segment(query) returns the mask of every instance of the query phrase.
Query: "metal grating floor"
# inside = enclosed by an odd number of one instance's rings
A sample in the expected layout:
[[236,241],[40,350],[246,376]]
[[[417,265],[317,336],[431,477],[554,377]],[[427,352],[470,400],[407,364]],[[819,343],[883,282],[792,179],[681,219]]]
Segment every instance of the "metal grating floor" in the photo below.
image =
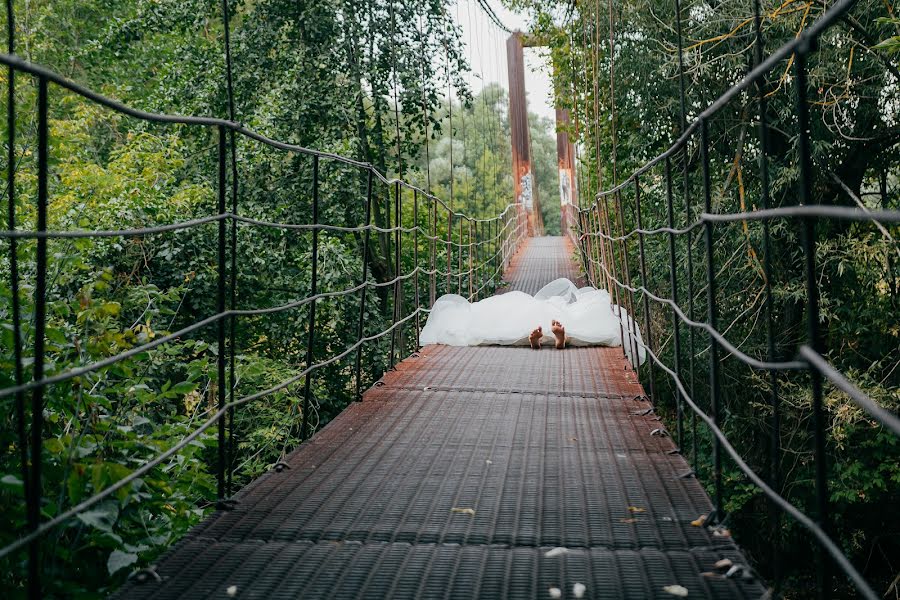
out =
[[[690,523],[711,510],[710,501],[696,479],[679,477],[690,469],[668,438],[650,434],[660,427],[640,387],[618,348],[545,349],[429,346],[407,360],[286,459],[290,468],[264,475],[236,495],[236,509],[218,512],[193,530],[158,563],[159,581],[130,582],[116,595],[121,598],[227,598],[232,585],[238,598],[549,598],[549,587],[558,587],[571,599],[576,582],[585,586],[585,598],[675,598],[662,588],[683,585],[691,598],[758,598],[766,591],[760,582],[707,576],[719,558],[746,563],[733,541]],[[524,285],[540,287],[543,276],[530,275],[529,255],[547,263],[531,242],[512,273],[530,277]],[[558,546],[567,552],[549,558],[545,553]]]
[[575,249],[569,237],[555,236],[529,238],[512,259],[504,277],[509,284],[508,290],[519,290],[533,295],[549,282],[564,277],[578,283],[582,277],[572,259]]

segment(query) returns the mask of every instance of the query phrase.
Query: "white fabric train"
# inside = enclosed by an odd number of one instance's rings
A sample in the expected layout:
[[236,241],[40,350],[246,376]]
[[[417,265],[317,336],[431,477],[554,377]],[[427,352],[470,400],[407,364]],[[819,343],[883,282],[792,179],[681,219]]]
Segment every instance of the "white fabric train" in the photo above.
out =
[[543,328],[545,344],[554,341],[551,331],[551,321],[555,319],[562,323],[571,346],[621,346],[623,326],[628,357],[634,365],[630,328],[635,327],[640,364],[646,359],[640,331],[625,310],[611,303],[609,292],[591,287],[578,288],[568,279],[562,278],[549,283],[534,296],[518,291],[513,291],[471,303],[461,296],[454,294],[442,295],[435,303],[420,336],[420,344],[442,344],[454,346],[497,345],[529,345],[528,334],[539,325]]

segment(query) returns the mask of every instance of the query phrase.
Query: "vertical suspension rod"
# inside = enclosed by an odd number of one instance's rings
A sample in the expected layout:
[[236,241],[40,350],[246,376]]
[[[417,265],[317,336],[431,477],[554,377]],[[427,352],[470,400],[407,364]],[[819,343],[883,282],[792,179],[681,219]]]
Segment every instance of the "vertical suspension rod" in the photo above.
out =
[[[767,360],[774,363],[777,359],[775,347],[772,288],[772,256],[770,240],[770,222],[764,219],[761,224],[763,232],[763,264],[765,283],[765,294],[764,298],[766,326]],[[764,210],[770,207],[768,160],[767,156],[769,141],[766,94],[766,81],[761,78],[756,81],[759,122],[760,151],[759,164],[761,182],[760,207]],[[770,473],[770,485],[777,493],[781,490],[780,460],[780,429],[781,414],[778,392],[778,375],[775,370],[769,371],[770,401],[772,409],[770,446],[769,451]],[[780,563],[781,527],[781,512],[774,504],[770,502],[770,526],[772,538],[771,551],[774,586],[776,592],[780,589],[782,568]],[[761,30],[761,13],[760,0],[754,0],[755,66],[762,63],[764,51],[764,43]]]
[[[357,340],[361,340],[364,336],[364,328],[368,287],[369,249],[371,233],[372,203],[373,173],[371,169],[367,171],[367,187],[365,213],[365,222],[366,228],[363,235],[362,273],[361,282],[363,286],[361,290],[360,305],[357,327]],[[362,344],[356,348],[355,367],[355,400],[359,402],[362,398],[361,373]]]
[[[7,160],[7,227],[12,233],[16,228],[16,124],[15,69],[8,67],[7,104],[8,151]],[[22,353],[21,316],[19,289],[18,254],[18,241],[14,236],[9,239],[9,256],[12,334],[13,340],[14,379],[17,387],[24,383],[24,370]],[[31,507],[33,503],[29,467],[29,444],[26,428],[25,393],[20,391],[15,393],[15,406],[17,437],[19,449],[19,456],[28,531],[34,531],[39,525],[39,519],[35,520]],[[28,573],[28,597],[32,599],[40,597],[39,564],[38,544],[29,544]],[[15,24],[13,4],[12,0],[6,0],[7,18],[7,50],[10,55],[15,54]]]
[[[647,348],[652,351],[653,347],[653,339],[651,325],[649,299],[647,291],[642,293],[645,327],[645,341]],[[639,259],[642,285],[647,290],[651,289],[647,276],[647,271],[645,255],[644,233],[639,233]],[[640,185],[637,176],[635,179],[635,191],[636,223],[638,230],[642,229],[642,222]],[[647,360],[649,375],[650,398],[656,399],[654,377],[653,360]]]
[[415,349],[418,350],[420,337],[421,324],[420,319],[420,309],[419,270],[419,211],[418,192],[415,188],[413,191],[413,225],[414,229],[413,240],[413,267],[414,273],[413,278],[415,313]]
[[[713,331],[718,329],[717,316],[718,309],[716,299],[714,243],[713,221],[707,221],[704,227],[707,259],[707,298],[708,322]],[[718,343],[711,333],[709,339],[709,376],[711,412],[712,419],[717,427],[721,425]],[[701,158],[703,181],[704,205],[706,214],[712,213],[709,162],[708,123],[704,119],[701,123]],[[721,443],[718,438],[714,438],[713,443],[714,497],[716,517],[719,522],[724,518],[723,509]]]
[[[670,282],[671,295],[673,302],[677,307],[679,302],[677,276],[675,234],[669,232],[668,237]],[[670,229],[674,228],[673,189],[671,163],[667,156],[664,164],[666,184],[667,223]],[[681,371],[680,367],[681,351],[680,320],[673,308],[672,313],[674,371],[680,377]],[[683,452],[684,446],[684,415],[683,398],[680,390],[676,387],[675,394],[677,417],[677,438],[679,450]]]
[[[396,324],[401,317],[401,310],[402,296],[401,289],[402,284],[399,278],[402,270],[401,263],[402,258],[401,253],[401,233],[400,229],[402,225],[401,220],[401,192],[399,181],[394,183],[394,234],[395,242],[394,246],[395,282],[393,288],[392,326]],[[391,331],[389,361],[391,370],[395,365],[395,352],[402,343],[402,341],[398,334],[399,327]]]
[[[805,206],[811,202],[813,175],[811,160],[809,112],[807,98],[807,55],[812,51],[815,40],[808,39],[796,51],[794,57],[797,90],[798,146],[800,157],[800,203]],[[818,523],[830,536],[831,532],[828,501],[827,462],[825,431],[825,412],[823,402],[823,383],[821,373],[813,367],[810,371],[813,405],[813,427],[815,466],[815,491]],[[809,344],[818,354],[825,354],[819,328],[819,294],[816,276],[816,243],[815,220],[810,217],[802,220],[802,235],[807,293],[807,336]],[[820,547],[818,551],[817,568],[817,592],[820,597],[829,597],[831,579],[827,565],[830,561]]]
[[[220,319],[217,323],[217,409],[222,411],[226,404],[226,322]],[[219,314],[225,311],[226,279],[226,224],[224,220],[218,220],[218,230],[217,251],[218,255],[216,309]],[[226,438],[226,414],[218,418],[217,463],[217,503],[223,503],[227,495],[226,484],[227,457]],[[226,169],[227,161],[227,131],[221,124],[218,128],[218,144],[217,213],[222,214],[226,209],[227,181]]]
[[[309,309],[308,328],[305,369],[309,369],[313,363],[314,355],[316,308],[316,300],[311,300]],[[311,392],[311,372],[307,372],[304,379],[304,394],[302,408],[302,414],[301,439],[305,441],[309,436],[309,412]],[[310,296],[315,296],[317,292],[319,228],[313,228],[312,233],[311,279]],[[313,155],[313,191],[312,224],[317,226],[319,222],[319,155]]]
[[[236,122],[230,31],[230,9],[228,0],[222,0],[226,67],[226,76],[229,120]],[[232,314],[229,318],[228,358],[229,362],[229,404],[233,404],[235,400],[236,374],[236,350],[235,346],[236,330],[236,316]],[[229,310],[236,310],[237,260],[237,223],[232,220],[230,247],[231,257]],[[234,409],[232,405],[228,412],[227,470],[226,494],[231,496],[235,449],[234,430]],[[239,185],[238,178],[236,136],[234,129],[229,129],[232,180],[231,185],[232,198],[231,209],[232,214],[237,215]]]
[[[680,131],[683,134],[687,127],[686,106],[686,98],[683,57],[682,10],[680,0],[675,0],[676,18],[676,29],[678,53]],[[687,253],[687,281],[688,315],[691,320],[696,320],[694,307],[693,262],[693,232],[689,230],[686,235]],[[682,150],[683,189],[686,223],[692,223],[689,169],[690,152],[688,140]],[[694,363],[696,338],[695,328],[688,327],[688,368],[689,374],[688,389],[691,397],[695,397]],[[698,471],[698,461],[697,426],[696,412],[691,411],[691,422],[692,462],[694,470]]]
[[[36,530],[40,524],[40,508],[42,497],[42,481],[41,477],[44,393],[45,387],[41,385],[32,390],[31,407],[30,472],[28,482],[30,489],[27,515],[29,526]],[[40,381],[44,377],[47,279],[47,238],[39,237],[36,242],[36,283],[34,295],[34,336],[33,381]],[[47,228],[49,137],[48,112],[48,81],[43,77],[38,78],[38,185],[37,208],[37,231],[44,232]],[[36,539],[29,544],[29,594],[34,598],[41,598],[40,555],[40,540]]]

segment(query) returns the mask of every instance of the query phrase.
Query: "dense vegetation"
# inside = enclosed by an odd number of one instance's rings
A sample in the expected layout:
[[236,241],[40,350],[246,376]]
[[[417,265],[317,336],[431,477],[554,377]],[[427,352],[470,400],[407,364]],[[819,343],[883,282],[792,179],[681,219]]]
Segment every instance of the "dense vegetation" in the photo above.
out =
[[[230,16],[235,120],[274,139],[371,163],[388,177],[400,176],[441,198],[452,210],[482,218],[495,217],[512,199],[506,92],[496,83],[471,90],[461,75],[468,66],[458,29],[441,2],[348,1],[329,3],[264,0],[232,3]],[[292,379],[305,367],[309,305],[270,314],[242,316],[236,322],[233,346],[219,347],[214,324],[106,367],[47,388],[44,399],[42,518],[48,519],[125,477],[149,459],[180,441],[215,412],[220,385],[240,398]],[[165,113],[229,117],[222,4],[214,0],[15,1],[17,54],[137,109]],[[48,240],[47,376],[90,364],[162,337],[217,312],[217,225],[212,223],[163,235]],[[210,128],[152,124],[123,116],[51,85],[50,99],[49,230],[138,228],[189,220],[217,213],[217,132]],[[213,426],[168,461],[45,536],[41,551],[46,595],[95,598],[114,588],[134,569],[147,565],[211,509],[216,496],[216,430]],[[437,276],[403,280],[396,303],[391,280],[415,268],[431,269],[428,233],[447,238],[447,211],[426,198],[402,190],[400,224],[421,229],[402,233],[399,266],[394,262],[394,234],[373,234],[368,255],[370,288],[363,334],[372,337],[415,310],[415,284],[424,305],[433,292],[491,293],[498,283],[498,242],[504,221],[452,229],[452,259],[448,261],[443,243],[435,246]],[[268,222],[303,224],[312,220],[313,158],[236,136],[227,140],[229,207],[235,189],[239,215]],[[236,226],[236,309],[285,306],[310,294],[312,232],[241,224]],[[233,412],[234,457],[227,470],[234,489],[268,469],[301,441],[303,378]],[[31,76],[16,76],[16,227],[27,231],[36,227],[36,86]],[[0,546],[18,538],[27,526],[14,396],[3,401],[0,465]],[[353,227],[365,224],[367,172],[323,157],[320,164],[320,223]],[[363,233],[328,231],[319,235],[318,292],[333,292],[357,286],[362,278]],[[360,293],[318,301],[313,362],[337,355],[357,341]],[[313,429],[326,423],[355,397],[354,353],[313,373],[309,425]],[[35,312],[36,242],[18,242],[19,294],[26,381],[30,376]],[[0,388],[15,384],[9,244],[5,241],[0,258]],[[391,334],[364,345],[361,386],[367,388],[390,363]],[[381,229],[396,225],[395,188],[374,180],[371,220]],[[25,551],[3,558],[0,587],[13,596],[24,594]],[[415,349],[414,319],[397,330],[395,358]],[[534,143],[547,155],[554,145],[549,123],[532,118]],[[234,353],[235,379],[219,382],[216,358]],[[4,151],[1,183],[9,184]],[[0,83],[5,91],[10,73],[1,70]],[[231,173],[231,153],[236,157],[236,180]],[[5,119],[0,137],[9,140]],[[469,246],[475,234],[484,245]]]
[[[580,3],[515,0],[511,5],[533,11],[533,29],[551,48],[558,101],[573,111],[573,127],[581,152],[581,204],[587,206],[598,189],[608,189],[669,146],[680,132],[676,6],[671,1],[588,2]],[[897,209],[900,202],[900,77],[896,55],[897,24],[891,4],[864,0],[824,35],[809,64],[814,182],[813,201],[823,204]],[[821,315],[828,360],[888,410],[900,410],[900,349],[897,226],[827,221],[818,227],[817,276],[821,291]],[[894,595],[900,552],[900,442],[832,387],[826,387],[828,465],[833,528],[842,548],[879,591]],[[753,2],[682,2],[687,119],[693,118],[745,74],[754,61]],[[762,228],[758,221],[717,226],[715,251],[719,329],[744,352],[766,358],[765,278]],[[791,520],[783,520],[773,538],[766,499],[729,460],[725,460],[725,504],[734,533],[770,582],[780,566],[790,598],[809,593],[814,562],[809,534]],[[709,122],[713,212],[736,212],[760,207],[760,150],[755,90],[734,99]],[[769,377],[720,352],[725,432],[754,469],[771,481],[772,406]],[[809,514],[815,514],[811,394],[807,375],[779,376],[777,384],[782,408],[779,491]],[[789,360],[806,340],[806,310],[800,230],[797,221],[779,220],[771,224],[772,308],[777,358]],[[769,153],[770,206],[792,206],[798,202],[796,83],[789,59],[772,69],[765,89],[771,134]],[[807,28],[827,7],[820,2],[762,1],[762,33],[768,53]],[[682,308],[688,309],[687,257],[693,253],[693,303],[698,320],[706,319],[706,266],[702,235],[694,235],[690,251],[684,236],[678,239],[676,262]],[[670,297],[668,238],[649,235],[647,241],[648,281],[642,282],[637,274],[638,244],[633,238],[628,247],[633,282]],[[708,410],[708,339],[700,330],[691,356],[687,327],[681,326],[683,376],[703,409]],[[650,228],[667,225],[665,177],[662,166],[641,177],[643,226]],[[672,312],[652,303],[652,332],[666,364],[673,365]],[[703,207],[699,138],[693,140],[688,163],[693,220]],[[675,421],[671,380],[656,369],[655,387],[674,433]],[[673,161],[676,224],[687,224],[680,156]],[[709,484],[711,439],[701,426],[696,439],[700,477]],[[632,185],[622,193],[626,231],[636,225]],[[782,557],[773,565],[774,543],[783,545]],[[687,457],[694,445],[688,416]],[[851,596],[842,577],[834,584]],[[611,68],[614,72],[614,93],[610,91]]]

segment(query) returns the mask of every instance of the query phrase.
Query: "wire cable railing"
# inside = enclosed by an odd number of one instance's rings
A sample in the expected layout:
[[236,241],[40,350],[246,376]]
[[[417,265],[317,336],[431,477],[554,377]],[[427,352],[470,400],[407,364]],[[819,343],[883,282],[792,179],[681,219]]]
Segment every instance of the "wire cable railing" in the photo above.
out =
[[[300,441],[308,440],[312,374],[345,359],[351,359],[356,401],[362,399],[362,353],[365,346],[391,336],[390,367],[405,347],[401,342],[404,329],[413,329],[417,348],[421,316],[430,310],[422,303],[445,277],[447,294],[462,290],[465,282],[470,300],[498,287],[500,276],[527,233],[527,217],[521,204],[509,204],[496,217],[478,218],[453,210],[444,200],[406,181],[385,176],[369,163],[272,139],[230,120],[152,113],[134,109],[73,82],[48,69],[10,54],[0,54],[0,64],[34,79],[37,90],[37,198],[34,230],[15,229],[15,170],[9,172],[10,225],[0,236],[9,241],[11,262],[16,265],[16,240],[35,240],[32,377],[26,381],[21,331],[22,313],[16,305],[12,313],[17,378],[15,384],[0,390],[0,398],[15,401],[27,516],[27,533],[0,549],[0,559],[28,547],[29,595],[41,596],[40,541],[47,533],[103,501],[185,449],[207,430],[217,429],[215,471],[217,508],[231,509],[231,466],[234,462],[233,423],[235,409],[302,383]],[[49,387],[102,370],[208,328],[214,326],[219,348],[215,356],[218,382],[215,411],[179,441],[145,461],[126,476],[49,519],[41,518],[42,488],[41,461],[43,441],[45,392]],[[49,99],[53,85],[130,118],[166,125],[176,124],[213,130],[217,137],[215,214],[174,223],[128,229],[55,231],[48,229],[50,134]],[[132,238],[175,233],[215,225],[216,312],[164,335],[102,359],[51,374],[45,367],[45,330],[48,319],[48,240],[60,239]],[[308,223],[269,221],[237,214],[237,193],[228,209],[227,193],[238,185],[236,169],[229,184],[228,167],[236,152],[235,138],[256,141],[277,150],[309,157],[312,162],[311,202],[312,220]],[[268,229],[295,232],[311,242],[309,295],[273,306],[238,309],[234,305],[236,267],[239,256],[237,225],[257,230]],[[306,357],[301,370],[271,387],[235,398],[235,320],[268,315],[304,308],[308,310]],[[367,177],[363,224],[338,225],[320,222],[322,171],[319,161],[332,161],[357,170]],[[318,290],[320,234],[355,235],[361,247],[361,280],[346,289],[323,291]],[[328,357],[316,360],[316,304],[358,294],[357,340]],[[381,288],[394,288],[393,313],[390,326],[366,336],[367,290]],[[393,192],[394,214],[383,227],[373,223],[374,184],[383,185]],[[381,280],[371,280],[372,234],[385,236],[389,274]],[[18,298],[18,270],[12,269],[14,298]],[[26,421],[26,395],[30,396],[30,438]],[[14,123],[17,104],[11,101],[6,111]],[[411,198],[413,205],[410,225],[405,219]],[[436,255],[446,246],[446,262]],[[404,286],[412,285],[413,293],[407,294]]]
[[661,227],[650,229],[635,228],[620,236],[610,235],[602,231],[588,231],[580,234],[584,237],[597,237],[609,241],[622,241],[645,235],[657,235],[663,233],[678,235],[686,234],[701,228],[707,223],[723,223],[770,220],[794,217],[807,218],[827,218],[839,220],[881,223],[893,223],[900,222],[900,215],[897,211],[864,209],[840,206],[794,206],[726,214],[701,213],[698,219],[689,226],[682,228]]
[[[633,345],[634,357],[640,345],[648,355],[646,378],[653,384],[655,366],[673,381],[678,450],[685,451],[685,405],[692,413],[695,470],[697,465],[696,418],[704,423],[712,435],[712,481],[714,510],[706,525],[719,525],[725,520],[722,454],[727,454],[742,473],[773,504],[808,531],[834,564],[849,578],[861,597],[873,600],[879,597],[834,539],[830,522],[823,391],[824,380],[845,393],[853,404],[893,434],[900,436],[900,420],[861,390],[826,360],[820,321],[816,226],[822,220],[882,223],[900,223],[900,211],[818,205],[813,196],[807,88],[807,58],[815,52],[819,37],[852,8],[856,0],[838,0],[804,31],[763,59],[758,2],[756,2],[756,63],[746,76],[716,99],[690,123],[682,121],[682,133],[668,149],[642,165],[622,181],[596,193],[590,205],[564,207],[587,277],[594,286],[608,288],[633,316],[636,294],[642,299],[646,342],[639,341],[633,330],[635,319],[620,319],[622,329],[632,328],[625,342]],[[741,351],[719,327],[715,249],[717,224],[761,222],[763,239],[767,351],[763,360]],[[709,123],[713,117],[731,102],[742,98],[755,85],[759,115],[761,187],[761,206],[758,210],[723,213],[712,212]],[[768,482],[754,471],[724,433],[719,349],[750,368],[770,372],[773,464]],[[781,489],[777,461],[781,415],[777,374],[788,371],[807,372],[812,392],[815,519],[808,516],[788,500]],[[800,226],[805,285],[806,343],[798,346],[793,360],[777,360],[773,341],[771,256],[769,223],[774,220],[795,220]],[[768,72],[784,59],[792,59],[797,91],[796,110],[800,172],[796,206],[770,207],[767,150],[768,128],[763,87]],[[647,273],[645,239],[665,233],[668,243],[662,254],[668,254],[670,297],[652,292]],[[694,386],[694,329],[707,333],[709,411],[701,409]],[[654,329],[650,300],[671,312],[674,365],[667,365],[649,334]],[[706,264],[706,320],[699,320],[694,313],[693,264],[693,232],[703,232],[701,248]],[[667,226],[648,228],[642,226],[641,197],[646,180],[655,190],[664,189]],[[703,210],[692,220],[689,178],[689,144],[699,145]],[[682,160],[687,227],[675,227],[673,198],[676,180],[671,163]],[[689,308],[680,305],[676,241],[686,235],[688,247],[687,284]],[[816,560],[818,593],[829,595],[829,560]],[[688,351],[687,373],[680,359],[684,352],[679,325],[687,325],[692,334]],[[636,224],[626,232],[623,216],[624,194],[633,196],[631,220]],[[629,241],[638,240],[638,265],[628,265]],[[681,52],[681,12],[678,8],[679,68]],[[773,524],[773,537],[778,540],[778,520]],[[682,111],[685,103],[683,83],[680,88]],[[661,177],[653,173],[658,167],[664,171]],[[773,550],[777,562],[778,542]]]

